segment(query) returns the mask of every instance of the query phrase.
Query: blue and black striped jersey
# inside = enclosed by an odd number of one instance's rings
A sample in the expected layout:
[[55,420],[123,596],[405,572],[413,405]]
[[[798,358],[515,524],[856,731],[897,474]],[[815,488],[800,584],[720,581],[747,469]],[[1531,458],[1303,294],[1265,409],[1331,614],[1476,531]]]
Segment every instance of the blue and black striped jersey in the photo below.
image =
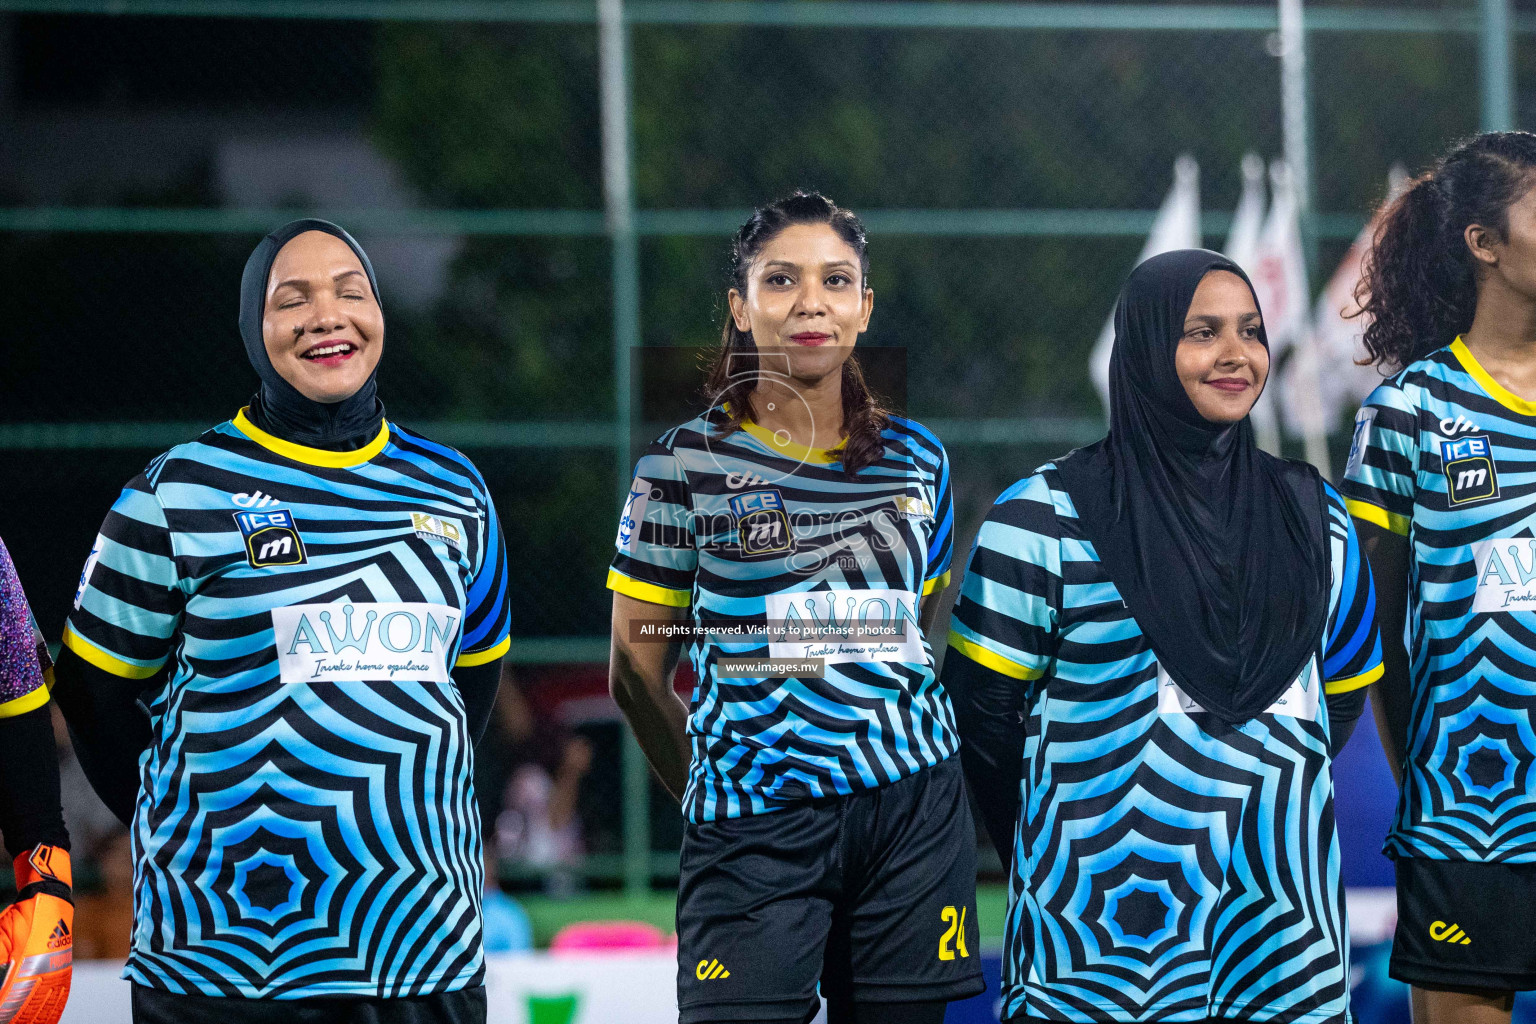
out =
[[1354,516],[1409,538],[1409,620],[1412,705],[1401,798],[1386,848],[1391,855],[1485,862],[1536,863],[1536,553],[1536,403],[1526,402],[1496,383],[1460,340],[1405,368],[1372,392],[1357,415],[1354,441],[1342,488]]
[[137,687],[146,685],[154,739],[142,760],[134,825],[135,925],[126,976],[138,984],[175,992],[265,998],[335,995],[415,996],[477,985],[483,973],[480,920],[483,865],[464,708],[449,671],[499,658],[509,645],[509,604],[503,541],[484,481],[463,455],[389,424],[361,451],[329,452],[291,444],[261,432],[242,415],[157,458],[126,487],[107,517],[83,574],[64,642],[83,659]]
[[[698,681],[691,703],[692,766],[684,806],[690,821],[704,822],[771,811],[800,800],[879,787],[942,762],[957,750],[952,708],[934,674],[932,653],[918,625],[921,598],[947,585],[952,551],[952,502],[947,455],[936,437],[913,421],[894,417],[884,433],[884,456],[849,480],[834,451],[786,445],[755,424],[721,438],[717,425],[725,415],[718,409],[669,431],[641,457],[621,521],[608,587],[643,601],[690,609],[690,620],[708,633],[690,644]],[[825,675],[722,677],[720,658],[821,658]],[[864,625],[897,629],[891,638],[796,642],[788,630],[753,637],[749,626]]]
[[965,657],[1026,687],[1020,818],[1016,827],[1003,965],[1003,1017],[1120,1021],[1232,1019],[1319,1024],[1344,1019],[1349,991],[1348,949],[1334,812],[1325,692],[1335,693],[1370,684],[1383,670],[1370,573],[1340,496],[1327,490],[1331,573],[1330,612],[1317,656],[1268,711],[1234,728],[1203,712],[1165,673],[1089,542],[1053,463],[1005,491],[980,530],[953,615],[949,657]]

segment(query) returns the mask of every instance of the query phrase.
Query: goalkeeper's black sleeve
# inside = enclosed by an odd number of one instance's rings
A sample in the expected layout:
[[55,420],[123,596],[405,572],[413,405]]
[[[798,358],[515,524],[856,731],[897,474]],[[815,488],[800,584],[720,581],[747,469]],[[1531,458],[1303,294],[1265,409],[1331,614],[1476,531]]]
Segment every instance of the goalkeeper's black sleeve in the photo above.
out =
[[1005,868],[1010,868],[1014,851],[1013,839],[1021,806],[1026,685],[987,668],[951,648],[946,657],[941,680],[953,703],[961,745],[962,766],[970,791],[974,795],[983,822]]
[[45,704],[22,714],[0,719],[0,832],[7,850],[13,859],[42,843],[68,850],[69,841],[61,809],[59,767],[50,707]]
[[139,700],[143,687],[99,669],[64,647],[54,668],[53,698],[59,705],[68,724],[78,760],[97,795],[119,820],[130,826],[139,790],[138,761],[152,739],[149,717]]

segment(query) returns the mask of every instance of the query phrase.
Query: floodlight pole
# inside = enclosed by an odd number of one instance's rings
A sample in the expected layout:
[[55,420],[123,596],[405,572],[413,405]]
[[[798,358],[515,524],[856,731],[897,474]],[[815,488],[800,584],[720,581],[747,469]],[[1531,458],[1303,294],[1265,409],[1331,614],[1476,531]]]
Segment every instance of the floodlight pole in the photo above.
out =
[[1310,218],[1313,207],[1313,184],[1306,62],[1306,47],[1303,0],[1279,0],[1278,6],[1281,71],[1281,100],[1284,156],[1290,169],[1298,207],[1307,235],[1311,235]]
[[1515,84],[1512,54],[1512,38],[1509,0],[1481,0],[1480,64],[1481,68],[1481,128],[1485,131],[1505,131],[1515,129]]
[[[615,458],[617,513],[628,494],[633,412],[633,351],[640,344],[639,269],[632,176],[629,59],[629,41],[622,0],[597,0],[603,177],[606,223],[612,247],[612,286]],[[650,880],[649,768],[633,732],[623,729],[622,764],[623,786],[623,872],[625,893],[635,895],[648,892]]]

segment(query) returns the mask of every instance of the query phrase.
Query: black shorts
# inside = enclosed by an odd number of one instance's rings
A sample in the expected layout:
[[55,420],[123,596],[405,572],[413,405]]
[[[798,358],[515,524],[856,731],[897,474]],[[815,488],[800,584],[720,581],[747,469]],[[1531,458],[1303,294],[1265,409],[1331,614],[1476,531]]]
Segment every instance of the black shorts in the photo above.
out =
[[132,988],[132,1017],[134,1024],[485,1024],[487,1017],[486,989],[482,986],[426,996],[393,998],[335,996],[300,999],[259,999],[176,994],[135,984]]
[[1398,919],[1389,969],[1392,978],[1427,988],[1520,991],[1536,989],[1536,930],[1531,929],[1530,908],[1536,904],[1536,864],[1493,864],[1405,857],[1396,860]]
[[888,786],[847,796],[811,801],[771,813],[684,827],[678,905],[678,994],[681,1024],[811,1017],[818,1008],[817,983],[830,1001],[891,1002],[949,1001],[983,992],[975,908],[976,838],[958,758]]

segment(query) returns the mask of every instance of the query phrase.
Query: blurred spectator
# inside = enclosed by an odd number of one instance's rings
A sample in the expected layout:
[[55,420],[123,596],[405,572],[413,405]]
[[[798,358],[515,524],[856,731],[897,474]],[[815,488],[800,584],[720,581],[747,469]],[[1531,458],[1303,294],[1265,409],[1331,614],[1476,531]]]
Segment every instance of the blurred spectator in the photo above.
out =
[[525,952],[533,948],[532,925],[522,906],[501,888],[496,875],[496,861],[490,846],[487,844],[485,858],[485,888],[483,902],[484,934],[484,949],[487,954]]
[[92,852],[94,882],[87,888],[75,887],[75,942],[74,951],[76,959],[104,959],[122,961],[128,957],[134,920],[132,897],[133,871],[130,837],[120,826],[116,832],[99,843]]
[[512,669],[504,667],[501,687],[488,731],[476,751],[476,788],[482,803],[482,818],[486,825],[487,847],[502,861],[542,874],[548,891],[565,894],[576,888],[575,870],[585,852],[577,803],[582,780],[590,770],[593,754],[591,742],[548,721],[537,721]]

